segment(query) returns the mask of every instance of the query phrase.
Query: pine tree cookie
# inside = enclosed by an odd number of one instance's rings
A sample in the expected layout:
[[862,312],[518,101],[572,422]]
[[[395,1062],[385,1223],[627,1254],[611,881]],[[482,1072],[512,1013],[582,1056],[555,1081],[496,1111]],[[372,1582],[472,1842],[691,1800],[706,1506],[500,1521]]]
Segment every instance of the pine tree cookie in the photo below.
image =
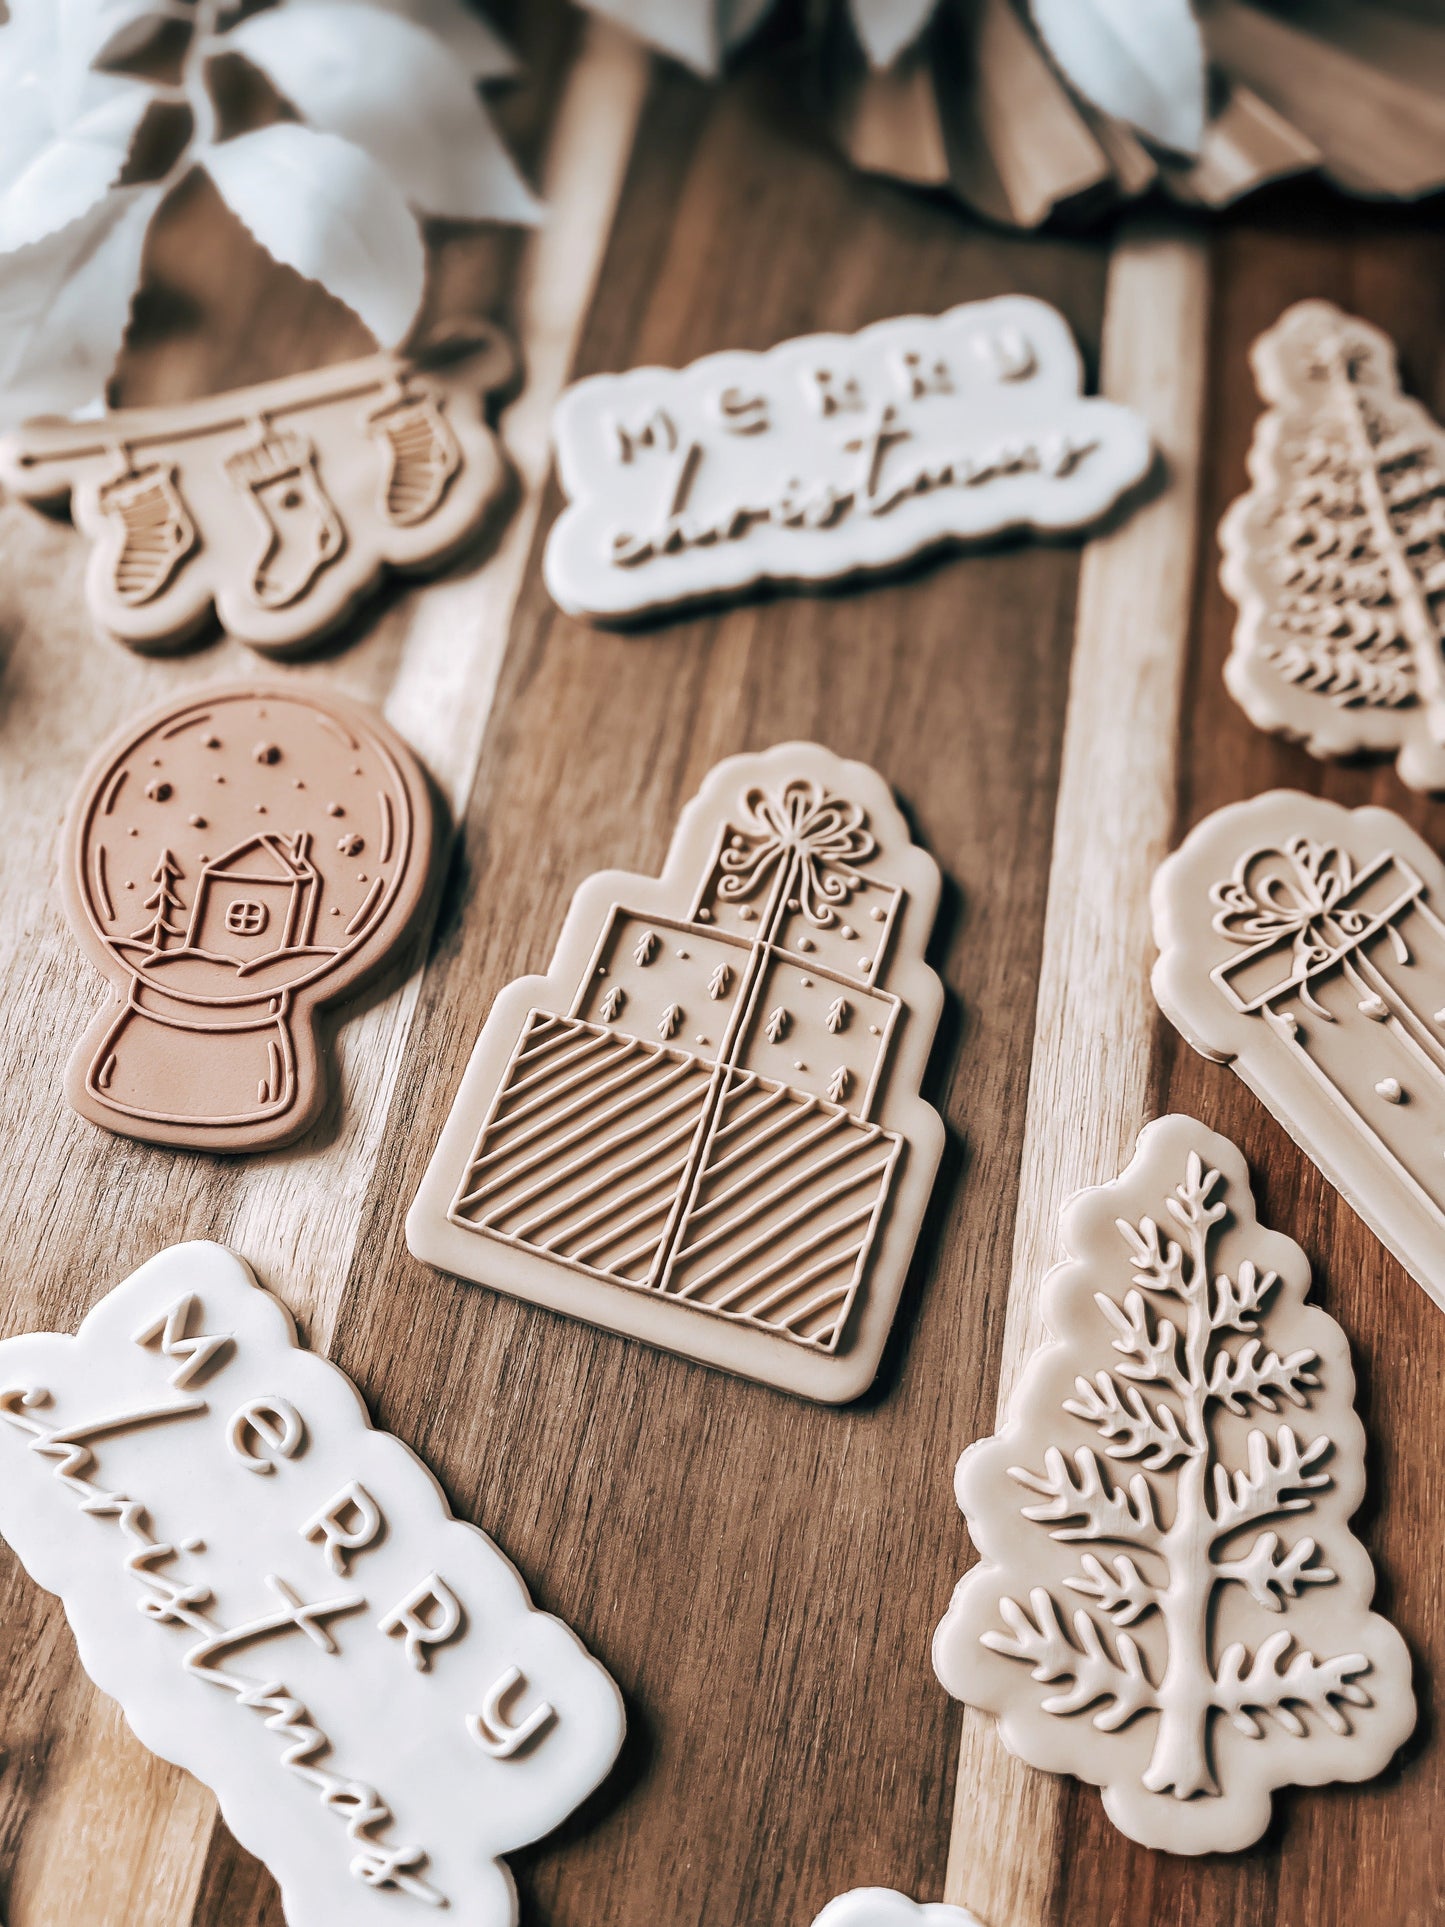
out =
[[1395,1627],[1373,1611],[1374,1567],[1349,1525],[1365,1494],[1364,1443],[1347,1337],[1331,1317],[1307,1302],[1311,1272],[1299,1246],[1258,1223],[1245,1160],[1231,1143],[1189,1117],[1169,1116],[1147,1127],[1122,1177],[1076,1197],[1063,1215],[1068,1260],[1045,1280],[1043,1312],[1052,1340],[1031,1359],[999,1433],[963,1453],[954,1484],[981,1560],[960,1583],[934,1639],[934,1668],[951,1694],[996,1716],[1004,1745],[1027,1763],[1101,1786],[1109,1819],[1144,1846],[1188,1854],[1244,1849],[1267,1829],[1275,1787],[1368,1779],[1382,1770],[1416,1724],[1410,1656]]
[[941,887],[934,861],[916,846],[886,784],[873,770],[807,743],[722,762],[683,813],[660,879],[610,871],[588,879],[574,897],[548,974],[507,985],[490,1012],[406,1227],[414,1254],[452,1273],[815,1399],[855,1398],[875,1376],[943,1147],[942,1121],[918,1093],[943,997],[924,955]]
[[488,329],[458,367],[421,367],[394,354],[380,354],[184,404],[113,411],[94,421],[36,421],[0,440],[0,481],[27,500],[70,508],[77,527],[92,543],[86,578],[87,603],[99,628],[140,650],[163,651],[187,646],[216,619],[228,633],[273,656],[301,653],[343,622],[375,590],[387,570],[418,572],[439,567],[473,539],[506,489],[508,467],[486,417],[486,396],[509,380],[515,360],[501,333]]
[[0,1343],[0,1530],[36,1583],[61,1598],[86,1670],[147,1747],[212,1787],[231,1833],[278,1878],[287,1927],[382,1927],[439,1917],[455,1927],[514,1927],[518,1897],[502,1858],[562,1822],[606,1778],[624,1737],[624,1705],[613,1681],[562,1621],[534,1609],[514,1566],[480,1530],[454,1518],[432,1474],[397,1437],[373,1429],[357,1389],[334,1365],[300,1348],[290,1315],[234,1254],[213,1243],[166,1249],[100,1300],[74,1337],[31,1333]]
[[266,1150],[289,1142],[312,1125],[326,1101],[327,1079],[317,1034],[319,1012],[351,991],[405,942],[423,909],[437,834],[430,784],[413,753],[379,716],[348,700],[291,687],[220,686],[178,699],[130,724],[100,750],[80,784],[64,833],[60,883],[68,920],[112,991],[69,1060],[65,1095],[80,1114],[106,1129],[159,1144],[225,1152]]
[[1249,457],[1250,491],[1234,503],[1221,523],[1222,582],[1240,610],[1225,679],[1232,694],[1257,726],[1299,741],[1320,758],[1378,751],[1394,754],[1401,779],[1418,790],[1445,789],[1445,431],[1420,404],[1402,395],[1393,345],[1382,332],[1322,300],[1296,303],[1256,343],[1250,357],[1265,404]]

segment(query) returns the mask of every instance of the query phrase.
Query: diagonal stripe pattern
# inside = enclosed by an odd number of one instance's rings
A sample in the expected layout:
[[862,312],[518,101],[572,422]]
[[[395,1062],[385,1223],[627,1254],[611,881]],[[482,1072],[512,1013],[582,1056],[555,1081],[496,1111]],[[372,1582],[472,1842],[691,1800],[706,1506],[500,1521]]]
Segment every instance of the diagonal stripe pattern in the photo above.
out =
[[862,1280],[902,1140],[826,1102],[744,1072],[730,1072],[698,1180],[669,1261],[664,1290],[709,1311],[767,1326],[826,1350],[835,1348]]
[[689,1056],[583,1022],[533,1011],[452,1207],[453,1219],[505,1240],[638,1286],[650,1282],[704,1117],[714,1067]]

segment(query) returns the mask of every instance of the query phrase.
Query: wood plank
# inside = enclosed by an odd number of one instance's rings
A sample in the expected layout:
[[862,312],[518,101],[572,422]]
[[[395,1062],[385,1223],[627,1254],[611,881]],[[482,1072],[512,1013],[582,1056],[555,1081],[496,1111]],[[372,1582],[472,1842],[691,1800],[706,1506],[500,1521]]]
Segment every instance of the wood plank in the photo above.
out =
[[[1144,414],[1161,455],[1155,497],[1084,551],[1070,679],[997,1406],[1002,1415],[1031,1354],[1046,1337],[1040,1308],[1042,1280],[1060,1257],[1057,1223],[1070,1195],[1118,1175],[1148,1114],[1151,1051],[1158,1018],[1149,989],[1149,883],[1170,842],[1174,819],[1180,708],[1189,640],[1209,302],[1206,246],[1183,231],[1138,226],[1126,230],[1110,264],[1100,390]],[[969,1906],[992,1927],[1039,1927],[1052,1920],[1068,1854],[1069,1788],[1008,1755],[991,1717],[965,1709],[945,1897]]]
[[[361,999],[337,1045],[342,1094],[300,1146],[277,1158],[225,1161],[155,1152],[91,1130],[59,1104],[59,1068],[100,988],[82,968],[53,896],[54,834],[85,749],[125,710],[156,700],[162,688],[251,672],[255,659],[231,642],[176,665],[145,662],[91,637],[77,593],[76,536],[12,508],[2,531],[9,557],[40,558],[25,574],[24,621],[48,610],[50,629],[0,721],[7,817],[17,834],[0,914],[7,996],[33,998],[38,984],[70,992],[39,998],[42,1022],[15,1039],[26,1056],[7,1066],[6,1091],[21,1093],[3,1155],[6,1186],[17,1208],[16,1246],[28,1265],[7,1264],[3,1329],[71,1328],[92,1299],[162,1245],[186,1236],[213,1236],[245,1252],[324,1348],[377,1161],[416,1002],[425,931],[405,963]],[[534,244],[500,243],[512,257],[510,307],[531,378],[512,409],[508,440],[521,475],[522,501],[496,552],[437,587],[395,595],[367,644],[339,661],[284,667],[281,675],[338,684],[379,703],[424,754],[454,810],[469,792],[547,473],[549,412],[568,370],[629,154],[648,69],[646,55],[609,29],[596,27],[570,70],[545,171],[556,215]],[[41,1774],[0,1776],[0,1889],[12,1927],[193,1918],[216,1825],[214,1803],[202,1787],[143,1752],[110,1706],[97,1700],[64,1642],[38,1745],[51,1745]],[[4,1555],[5,1627],[17,1651],[58,1615]],[[172,271],[204,274],[216,239],[196,227],[208,210],[196,196],[164,238]],[[314,354],[315,311],[335,305],[283,284],[276,327],[297,355]],[[211,337],[166,365],[185,388],[226,377]],[[562,63],[537,63],[535,130],[551,122]],[[143,388],[163,377],[141,338],[133,377]],[[25,1676],[19,1666],[0,1683],[0,1733],[16,1717],[5,1686]]]
[[[336,1331],[337,1354],[393,1425],[438,1467],[459,1509],[499,1536],[543,1602],[575,1624],[623,1684],[633,1730],[619,1772],[581,1824],[514,1861],[529,1915],[554,1927],[807,1921],[838,1889],[868,1881],[941,1891],[955,1715],[927,1668],[928,1639],[960,1564],[963,1533],[947,1493],[951,1456],[987,1412],[1000,1302],[989,1293],[1007,1258],[1077,560],[1066,542],[946,560],[862,592],[768,598],[619,635],[595,632],[557,612],[534,574],[523,597],[466,830],[466,889],[448,903],[387,1150],[395,1193],[373,1197]],[[717,758],[800,734],[881,768],[952,881],[934,955],[953,993],[928,1088],[952,1127],[942,1180],[879,1387],[855,1408],[831,1412],[744,1384],[426,1270],[406,1254],[399,1226],[492,995],[512,976],[545,965],[574,885],[603,865],[658,867],[678,809]],[[1006,239],[961,224],[956,212],[853,177],[747,86],[714,95],[671,73],[653,100],[578,370],[691,358],[1019,287],[1060,303],[1095,353],[1105,261],[1098,244]]]

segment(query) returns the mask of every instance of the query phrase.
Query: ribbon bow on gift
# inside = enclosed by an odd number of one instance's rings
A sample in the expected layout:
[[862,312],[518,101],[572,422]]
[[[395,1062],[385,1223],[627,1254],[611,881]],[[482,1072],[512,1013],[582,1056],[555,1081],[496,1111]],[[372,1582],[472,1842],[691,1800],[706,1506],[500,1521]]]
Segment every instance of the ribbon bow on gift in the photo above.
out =
[[878,849],[861,807],[829,794],[808,778],[793,779],[775,796],[753,787],[742,796],[739,832],[722,851],[717,895],[724,900],[751,898],[790,858],[797,857],[793,886],[801,913],[818,928],[828,928],[835,920],[835,906],[846,903],[855,882],[846,867],[872,857]]
[[1290,938],[1295,969],[1304,975],[1338,955],[1341,941],[1363,935],[1370,921],[1365,911],[1341,907],[1356,885],[1351,857],[1333,845],[1316,844],[1303,836],[1291,839],[1283,849],[1267,848],[1250,851],[1241,858],[1230,881],[1214,884],[1209,899],[1217,906],[1212,928],[1235,943],[1252,944]]

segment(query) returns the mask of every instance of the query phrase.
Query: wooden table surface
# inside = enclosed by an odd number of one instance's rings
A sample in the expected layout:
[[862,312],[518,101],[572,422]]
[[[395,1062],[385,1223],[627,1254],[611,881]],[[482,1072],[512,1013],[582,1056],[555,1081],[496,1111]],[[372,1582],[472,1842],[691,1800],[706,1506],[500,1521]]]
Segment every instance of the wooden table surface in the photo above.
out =
[[[1315,191],[1284,193],[1215,225],[1027,239],[980,230],[949,205],[852,175],[790,112],[787,85],[748,76],[717,92],[537,5],[516,10],[529,77],[507,106],[508,125],[555,209],[537,241],[438,233],[437,312],[480,300],[519,334],[530,379],[503,422],[524,486],[502,539],[434,587],[393,592],[343,648],[279,673],[375,699],[425,755],[454,806],[458,833],[436,928],[340,1031],[341,1097],[298,1147],[252,1161],[169,1154],[102,1134],[61,1101],[62,1063],[101,991],[64,927],[54,881],[58,824],[86,753],[116,721],[174,691],[254,668],[238,644],[146,661],[90,634],[74,533],[13,504],[0,512],[0,966],[5,994],[0,1333],[71,1328],[117,1280],[168,1243],[208,1236],[233,1244],[441,1479],[456,1510],[497,1537],[544,1606],[574,1625],[624,1689],[630,1732],[619,1769],[573,1823],[512,1861],[534,1927],[805,1927],[832,1894],[865,1883],[969,1901],[990,1927],[1419,1926],[1445,1917],[1445,1759],[1436,1732],[1445,1635],[1444,1319],[1229,1072],[1195,1057],[1151,1011],[1142,884],[1157,855],[1207,809],[1276,784],[1393,807],[1445,848],[1445,810],[1405,793],[1389,767],[1330,769],[1252,729],[1220,683],[1233,614],[1215,579],[1214,524],[1237,491],[1256,408],[1246,346],[1294,298],[1323,294],[1394,332],[1413,391],[1445,415],[1445,237],[1437,217],[1346,206]],[[678,810],[717,758],[802,735],[879,768],[949,880],[932,955],[950,995],[926,1091],[947,1117],[950,1144],[880,1379],[856,1407],[832,1411],[734,1380],[432,1272],[407,1254],[401,1224],[491,998],[509,978],[545,966],[572,889],[597,867],[657,868]],[[1247,1855],[1190,1862],[1137,1849],[1104,1820],[1097,1794],[1018,1767],[933,1681],[928,1640],[971,1551],[950,1491],[953,1460],[983,1430],[1028,1344],[1062,1197],[1119,1169],[1137,1126],[1162,1109],[1189,1110],[1240,1141],[1267,1220],[1301,1240],[1356,1351],[1371,1487],[1358,1527],[1378,1565],[1380,1597],[1418,1661],[1419,1733],[1379,1782],[1280,1796],[1268,1837]],[[1014,543],[850,593],[769,597],[616,636],[559,614],[540,582],[539,543],[559,504],[545,454],[550,400],[570,376],[775,341],[1016,289],[1057,303],[1110,392],[1149,408],[1171,463],[1138,513],[1092,545]],[[146,1753],[82,1675],[63,1615],[0,1547],[0,1914],[9,1927],[282,1927],[274,1883],[230,1841],[205,1790]],[[343,312],[264,260],[198,188],[153,249],[125,398],[170,397],[363,348]]]

